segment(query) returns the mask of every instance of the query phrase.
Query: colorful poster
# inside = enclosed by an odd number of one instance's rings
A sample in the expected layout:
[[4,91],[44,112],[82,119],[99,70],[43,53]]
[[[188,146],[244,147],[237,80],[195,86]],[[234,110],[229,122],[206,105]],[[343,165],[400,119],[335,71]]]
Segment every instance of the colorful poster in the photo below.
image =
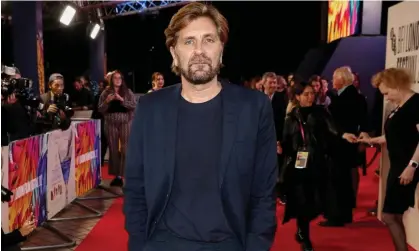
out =
[[361,1],[357,0],[328,0],[328,34],[327,41],[331,42],[338,39],[356,34],[360,28],[360,19],[359,15],[361,14],[360,9]]
[[40,94],[46,93],[45,92],[46,88],[45,87],[45,81],[44,62],[44,57],[43,38],[43,32],[41,28],[40,31],[39,29],[36,36],[37,46],[37,69],[38,73],[39,89]]
[[[6,188],[8,187],[8,175],[9,155],[9,148],[8,146],[4,146],[0,149],[2,150],[1,155],[1,185]],[[8,204],[7,202],[3,202],[3,197],[2,199],[1,214],[1,218],[2,228],[5,233],[8,233],[9,225]]]
[[47,134],[48,138],[48,159],[47,182],[47,197],[48,219],[53,217],[76,198],[75,187],[75,153],[74,124],[66,131],[58,130],[54,131]]
[[80,122],[75,125],[76,130],[75,141],[75,157],[76,161],[75,165],[76,187],[76,196],[82,196],[92,189],[99,185],[101,181],[100,144],[100,120],[89,120],[91,121]]
[[47,137],[43,135],[33,137],[13,142],[9,146],[9,165],[7,186],[13,193],[11,200],[8,204],[9,226],[8,230],[11,231],[21,227],[24,222],[33,214],[38,226],[42,224],[47,218],[46,202],[47,174]]

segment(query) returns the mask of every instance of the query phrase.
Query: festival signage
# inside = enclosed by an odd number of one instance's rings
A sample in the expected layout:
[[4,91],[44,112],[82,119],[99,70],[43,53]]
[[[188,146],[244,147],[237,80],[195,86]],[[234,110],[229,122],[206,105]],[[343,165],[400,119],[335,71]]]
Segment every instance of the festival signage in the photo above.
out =
[[48,153],[47,188],[47,197],[48,219],[53,217],[76,198],[75,187],[75,148],[74,127],[73,124],[70,128],[64,131],[58,129],[47,134],[48,140]]
[[[419,5],[419,1],[404,1],[388,9],[387,39],[386,50],[386,68],[396,67],[407,69],[413,78],[413,84],[412,89],[419,93]],[[404,217],[405,229],[408,243],[415,249],[419,250],[419,240],[418,236],[419,230],[419,185],[416,190],[416,205],[405,212]],[[379,206],[378,215],[381,219],[383,204],[385,199],[386,181],[390,165],[387,148],[383,146],[382,150],[379,197]],[[383,113],[384,123],[389,114],[395,107],[390,103],[385,103]]]
[[26,220],[27,220],[33,215],[38,227],[47,220],[46,196],[47,182],[46,178],[47,174],[47,137],[44,135],[40,135],[16,141],[9,144],[8,169],[7,176],[3,176],[3,183],[13,194],[11,201],[7,203],[8,207],[2,209],[7,211],[2,213],[2,215],[8,215],[8,226],[3,229],[7,232],[20,228]]
[[82,122],[75,124],[75,165],[76,187],[76,196],[82,196],[92,189],[98,186],[101,181],[100,144],[100,120],[91,120],[89,121]]

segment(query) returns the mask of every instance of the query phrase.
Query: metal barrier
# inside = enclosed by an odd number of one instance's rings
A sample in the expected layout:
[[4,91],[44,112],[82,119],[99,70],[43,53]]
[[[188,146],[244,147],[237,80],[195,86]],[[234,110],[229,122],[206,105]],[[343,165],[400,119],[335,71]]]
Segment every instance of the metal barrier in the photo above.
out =
[[[123,194],[121,194],[112,190],[112,189],[101,184],[95,189],[100,189],[108,193],[112,194],[113,195],[105,196],[93,196],[89,197],[88,194],[85,196],[77,198],[76,200],[82,201],[87,200],[102,200],[113,199],[118,198],[123,196]],[[90,193],[96,190],[93,189]]]
[[43,250],[51,249],[68,248],[76,246],[76,241],[73,240],[56,228],[46,222],[41,225],[43,228],[48,230],[58,236],[63,240],[67,242],[61,244],[47,245],[41,246],[27,247],[21,248],[22,251],[26,251]]
[[74,217],[59,217],[48,220],[48,222],[54,222],[72,220],[88,219],[93,218],[98,218],[103,216],[103,213],[98,211],[75,200],[69,205],[76,205],[94,214],[95,215],[72,216]]

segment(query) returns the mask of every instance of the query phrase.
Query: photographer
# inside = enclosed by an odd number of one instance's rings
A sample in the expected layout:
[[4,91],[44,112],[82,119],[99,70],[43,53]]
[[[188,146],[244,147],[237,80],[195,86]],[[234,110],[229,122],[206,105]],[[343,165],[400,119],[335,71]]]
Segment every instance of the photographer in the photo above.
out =
[[19,243],[25,241],[27,236],[36,228],[35,222],[33,221],[31,216],[31,218],[24,222],[23,226],[19,229],[13,231],[7,234],[5,234],[2,229],[1,244],[1,250],[8,251],[20,251],[21,249],[19,245]]
[[25,100],[19,100],[22,98],[20,94],[21,90],[27,88],[20,83],[26,83],[27,80],[21,79],[19,71],[14,67],[7,67],[7,65],[2,73],[1,94],[1,108],[2,146],[8,145],[9,142],[29,137],[33,130],[31,118],[24,106]]
[[53,73],[49,78],[48,84],[49,90],[48,92],[41,95],[41,99],[43,104],[44,114],[45,119],[43,129],[44,132],[57,129],[66,130],[70,127],[71,121],[71,117],[75,114],[72,110],[68,105],[69,101],[69,97],[67,93],[63,93],[64,87],[64,79],[62,75],[58,73]]
[[[25,221],[21,228],[15,230],[7,234],[4,233],[2,228],[1,243],[1,250],[8,251],[17,251],[21,250],[19,243],[25,241],[27,236],[36,228],[36,224],[34,220],[33,219],[33,215],[31,215],[28,220]],[[7,202],[9,202],[11,198],[12,192],[6,188],[2,186],[1,189],[1,199],[2,203]]]

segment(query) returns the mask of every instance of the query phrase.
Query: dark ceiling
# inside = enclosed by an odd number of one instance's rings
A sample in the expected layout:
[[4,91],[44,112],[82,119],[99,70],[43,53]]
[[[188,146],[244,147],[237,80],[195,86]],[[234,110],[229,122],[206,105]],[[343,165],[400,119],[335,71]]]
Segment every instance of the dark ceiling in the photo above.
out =
[[[106,7],[111,7],[122,2],[120,1],[43,1],[38,3],[42,4],[43,14],[43,22],[44,30],[51,30],[59,28],[62,26],[59,22],[60,15],[66,6],[70,4],[71,5],[78,10],[72,22],[72,25],[76,25],[81,23],[88,22],[92,18],[96,18],[96,9]],[[1,16],[3,24],[10,24],[13,22],[12,18],[12,14],[13,2],[9,1],[1,1]]]

